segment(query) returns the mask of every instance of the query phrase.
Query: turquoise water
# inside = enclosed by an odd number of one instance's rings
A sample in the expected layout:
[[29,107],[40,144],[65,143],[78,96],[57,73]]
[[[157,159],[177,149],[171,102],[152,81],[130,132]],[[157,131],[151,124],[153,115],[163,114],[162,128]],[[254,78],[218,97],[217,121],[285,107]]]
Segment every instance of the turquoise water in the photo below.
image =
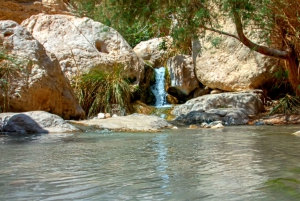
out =
[[59,134],[35,135],[24,137],[18,137],[0,136],[0,200],[125,200],[237,200],[241,201],[248,200],[300,200],[300,138],[290,134],[300,129],[300,126],[264,126],[258,127],[243,126],[241,127],[228,127],[219,130],[207,129],[192,130],[183,128],[178,130],[168,130],[158,133],[136,133],[94,132],[75,134]]

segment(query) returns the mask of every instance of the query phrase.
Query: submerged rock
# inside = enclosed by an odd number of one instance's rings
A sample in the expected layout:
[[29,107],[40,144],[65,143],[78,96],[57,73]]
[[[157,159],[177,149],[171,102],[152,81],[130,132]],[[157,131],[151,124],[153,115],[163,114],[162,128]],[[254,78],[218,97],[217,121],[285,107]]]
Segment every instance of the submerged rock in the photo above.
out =
[[28,134],[49,133],[59,133],[79,131],[80,130],[63,120],[62,118],[57,115],[42,111],[31,111],[33,112],[13,113],[0,113],[1,125],[2,131],[7,132],[11,132],[21,134]]
[[155,116],[151,116],[138,114],[132,114],[134,115],[124,116],[118,116],[113,118],[105,119],[94,119],[79,121],[71,121],[74,125],[79,124],[79,125],[88,126],[92,126],[96,128],[113,130],[118,131],[130,131],[153,132],[157,132],[164,128],[170,128],[173,126],[170,124],[165,120],[161,118]]

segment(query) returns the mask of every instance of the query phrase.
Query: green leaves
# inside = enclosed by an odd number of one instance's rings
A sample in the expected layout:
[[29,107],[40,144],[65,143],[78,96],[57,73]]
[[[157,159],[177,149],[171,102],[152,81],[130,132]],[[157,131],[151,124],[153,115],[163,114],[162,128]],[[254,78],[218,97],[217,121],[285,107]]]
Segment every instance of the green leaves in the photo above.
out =
[[90,117],[97,115],[99,112],[103,112],[110,113],[112,109],[113,105],[119,105],[119,107],[125,109],[128,113],[131,109],[130,103],[132,95],[130,85],[122,76],[123,65],[116,64],[109,70],[102,70],[96,67],[90,72],[79,77],[77,88],[75,88],[75,93],[77,96],[82,107],[85,111],[87,116]]
[[2,92],[3,98],[3,103],[0,108],[1,108],[1,112],[5,112],[9,111],[10,105],[10,98],[9,96],[11,88],[12,81],[14,77],[18,76],[18,74],[23,73],[27,73],[27,69],[22,67],[24,66],[28,66],[27,67],[32,63],[25,60],[21,60],[14,56],[9,54],[9,53],[0,48],[0,86],[3,93]]
[[292,96],[288,94],[286,94],[285,97],[281,98],[279,101],[270,112],[269,115],[276,113],[282,113],[286,115],[286,117],[291,114],[299,114],[300,110],[300,98],[298,97]]

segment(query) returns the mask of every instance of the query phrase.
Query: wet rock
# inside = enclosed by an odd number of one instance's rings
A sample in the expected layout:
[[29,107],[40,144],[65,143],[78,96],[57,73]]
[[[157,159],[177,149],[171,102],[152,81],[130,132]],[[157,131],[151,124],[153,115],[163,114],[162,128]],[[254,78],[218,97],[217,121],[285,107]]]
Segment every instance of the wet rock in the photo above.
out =
[[2,131],[16,133],[22,135],[28,134],[49,133],[58,133],[71,132],[80,131],[76,127],[72,126],[57,115],[42,111],[31,111],[33,112],[13,113],[0,113],[0,117],[2,124]]
[[200,128],[196,125],[193,124],[188,127],[191,129],[195,129]]
[[95,119],[80,121],[70,121],[74,124],[76,124],[86,126],[92,126],[99,129],[107,129],[117,131],[131,131],[135,132],[139,131],[144,132],[157,132],[164,128],[172,128],[173,126],[163,119],[155,116],[144,115],[138,114],[132,114],[134,115],[124,116],[118,116],[113,118],[105,119]]
[[219,128],[224,128],[223,124],[219,123],[213,126],[211,126],[212,129]]
[[261,100],[259,95],[254,92],[246,92],[242,93],[230,93],[214,94],[202,96],[191,100],[182,105],[176,106],[171,113],[177,118],[173,121],[189,125],[192,124],[200,124],[204,122],[209,123],[216,121],[221,121],[225,125],[241,125],[246,124],[249,120],[248,115],[252,115],[261,112],[264,108]]
[[259,94],[260,90],[254,90],[256,91],[251,91],[231,93],[211,94],[206,95],[196,98],[192,99],[181,105],[175,107],[172,113],[175,116],[179,116],[183,114],[186,114],[192,111],[200,111],[198,110],[208,111],[211,109],[222,109],[239,108],[244,110],[247,115],[254,115],[264,110],[263,103]]

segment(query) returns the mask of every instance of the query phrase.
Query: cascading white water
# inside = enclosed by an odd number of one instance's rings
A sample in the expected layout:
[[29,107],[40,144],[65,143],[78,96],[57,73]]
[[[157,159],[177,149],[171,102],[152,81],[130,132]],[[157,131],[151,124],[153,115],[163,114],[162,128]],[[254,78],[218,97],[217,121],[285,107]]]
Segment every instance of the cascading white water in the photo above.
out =
[[157,107],[161,107],[165,105],[166,105],[166,96],[167,94],[165,90],[165,68],[163,67],[159,68],[156,68],[155,71],[155,85],[151,86],[151,90],[153,93],[156,99],[155,106]]

